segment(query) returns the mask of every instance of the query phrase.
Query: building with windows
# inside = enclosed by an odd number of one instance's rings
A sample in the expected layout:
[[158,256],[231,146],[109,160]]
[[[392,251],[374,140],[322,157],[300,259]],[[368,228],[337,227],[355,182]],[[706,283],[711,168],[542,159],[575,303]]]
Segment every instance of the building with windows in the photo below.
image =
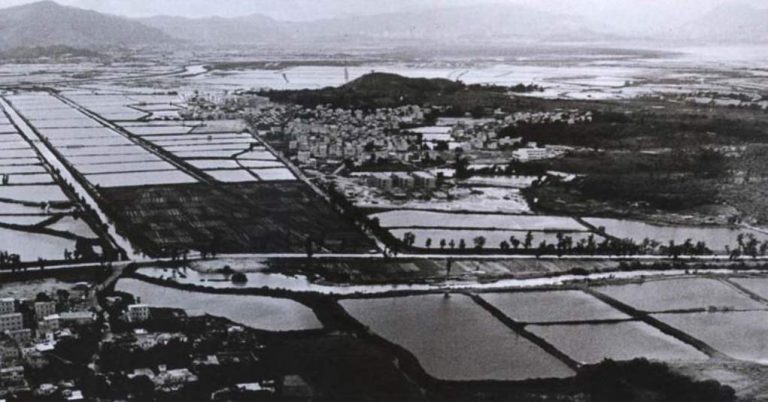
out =
[[55,302],[50,301],[48,302],[35,302],[34,304],[35,318],[38,320],[42,320],[43,318],[56,313],[56,306]]
[[10,331],[14,331],[23,329],[23,318],[21,313],[10,313],[0,315],[0,332]]
[[148,320],[150,313],[149,305],[139,304],[128,305],[128,318],[130,322],[142,322]]
[[1,299],[0,300],[0,314],[9,314],[15,312],[15,299],[11,298],[3,298]]

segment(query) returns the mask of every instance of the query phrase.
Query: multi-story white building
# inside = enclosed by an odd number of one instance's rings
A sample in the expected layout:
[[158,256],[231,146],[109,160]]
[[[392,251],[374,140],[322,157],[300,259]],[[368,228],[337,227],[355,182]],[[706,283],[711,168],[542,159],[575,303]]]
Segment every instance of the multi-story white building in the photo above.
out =
[[142,322],[148,320],[150,314],[150,310],[148,305],[140,304],[128,305],[128,315],[129,321],[134,322]]
[[23,318],[21,313],[11,313],[0,315],[0,332],[8,331],[12,331],[19,330],[23,328]]
[[437,181],[435,176],[431,174],[424,172],[414,172],[413,175],[416,187],[425,190],[431,190],[435,189],[437,185]]
[[15,299],[11,298],[3,298],[1,299],[0,300],[0,314],[9,314],[15,312]]
[[37,329],[39,337],[43,337],[48,334],[59,330],[60,326],[59,322],[60,318],[58,314],[51,315],[45,316],[42,320],[38,322],[38,327]]
[[37,320],[41,320],[45,317],[52,315],[56,313],[56,306],[55,302],[35,302],[34,305],[35,317]]

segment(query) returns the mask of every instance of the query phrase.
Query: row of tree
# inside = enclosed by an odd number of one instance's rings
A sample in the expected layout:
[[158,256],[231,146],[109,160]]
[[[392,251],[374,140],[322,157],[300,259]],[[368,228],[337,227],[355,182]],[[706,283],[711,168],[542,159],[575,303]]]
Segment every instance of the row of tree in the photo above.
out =
[[[522,251],[539,255],[549,254],[554,255],[663,255],[675,258],[682,256],[698,256],[713,255],[714,253],[704,241],[695,242],[690,238],[681,243],[672,241],[665,243],[646,238],[639,242],[629,239],[620,239],[605,237],[600,240],[593,234],[589,234],[586,238],[582,238],[577,241],[569,234],[562,232],[555,233],[556,242],[541,241],[535,244],[533,231],[529,231],[521,238],[513,236],[500,242],[498,249],[504,252],[517,252]],[[734,248],[726,247],[726,252],[733,260],[747,255],[754,258],[768,255],[768,240],[760,242],[752,233],[740,233],[737,238],[738,245]],[[463,251],[468,249],[468,245],[465,239],[447,239],[443,238],[435,241],[431,238],[425,238],[423,248],[430,249],[435,245],[441,250],[458,250]],[[412,232],[406,232],[399,241],[405,246],[411,248],[418,248],[416,235]],[[484,250],[487,244],[487,239],[484,235],[472,238],[472,249],[476,251]],[[598,228],[599,232],[604,233],[604,228]]]

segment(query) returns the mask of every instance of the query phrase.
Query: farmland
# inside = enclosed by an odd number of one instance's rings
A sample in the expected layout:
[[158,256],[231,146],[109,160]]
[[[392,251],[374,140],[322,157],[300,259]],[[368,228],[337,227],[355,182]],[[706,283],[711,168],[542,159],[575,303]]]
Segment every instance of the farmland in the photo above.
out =
[[[96,222],[89,216],[90,224],[84,221],[85,211],[72,192],[57,174],[37,152],[31,142],[18,131],[6,114],[1,114],[0,119],[0,175],[2,181],[0,188],[0,243],[2,252],[19,257],[20,262],[62,261],[74,258],[89,260],[104,252],[109,252],[111,247],[105,237],[98,235],[91,226]],[[0,264],[4,266],[14,263],[5,254]]]
[[[355,227],[339,219],[326,203],[302,184],[290,170],[237,122],[167,121],[167,112],[180,102],[178,96],[150,94],[115,95],[81,91],[67,91],[59,94],[45,92],[17,93],[6,97],[10,106],[15,109],[114,222],[118,235],[126,238],[146,254],[156,256],[188,250],[237,253],[263,251],[305,251],[308,239],[315,243],[317,251],[369,250],[371,246]],[[37,155],[24,142],[5,134],[9,148],[0,150],[3,172],[7,172],[10,184],[28,185],[34,193],[13,195],[37,201],[54,181],[42,166],[33,164]],[[50,258],[68,240],[59,240],[45,251],[44,258]],[[13,214],[35,214],[25,206],[15,204]],[[52,198],[64,198],[50,187]],[[0,193],[10,192],[13,187],[2,186]]]

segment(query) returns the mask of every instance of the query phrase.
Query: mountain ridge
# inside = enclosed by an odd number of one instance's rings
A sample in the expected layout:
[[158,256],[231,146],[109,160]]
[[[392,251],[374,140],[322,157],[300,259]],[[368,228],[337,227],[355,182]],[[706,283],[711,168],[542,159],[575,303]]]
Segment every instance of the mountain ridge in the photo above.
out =
[[0,49],[10,49],[24,47],[68,46],[82,48],[92,48],[106,46],[129,46],[152,45],[177,42],[172,37],[161,31],[144,25],[126,18],[68,6],[64,6],[52,1],[41,1],[13,7],[0,9]]

